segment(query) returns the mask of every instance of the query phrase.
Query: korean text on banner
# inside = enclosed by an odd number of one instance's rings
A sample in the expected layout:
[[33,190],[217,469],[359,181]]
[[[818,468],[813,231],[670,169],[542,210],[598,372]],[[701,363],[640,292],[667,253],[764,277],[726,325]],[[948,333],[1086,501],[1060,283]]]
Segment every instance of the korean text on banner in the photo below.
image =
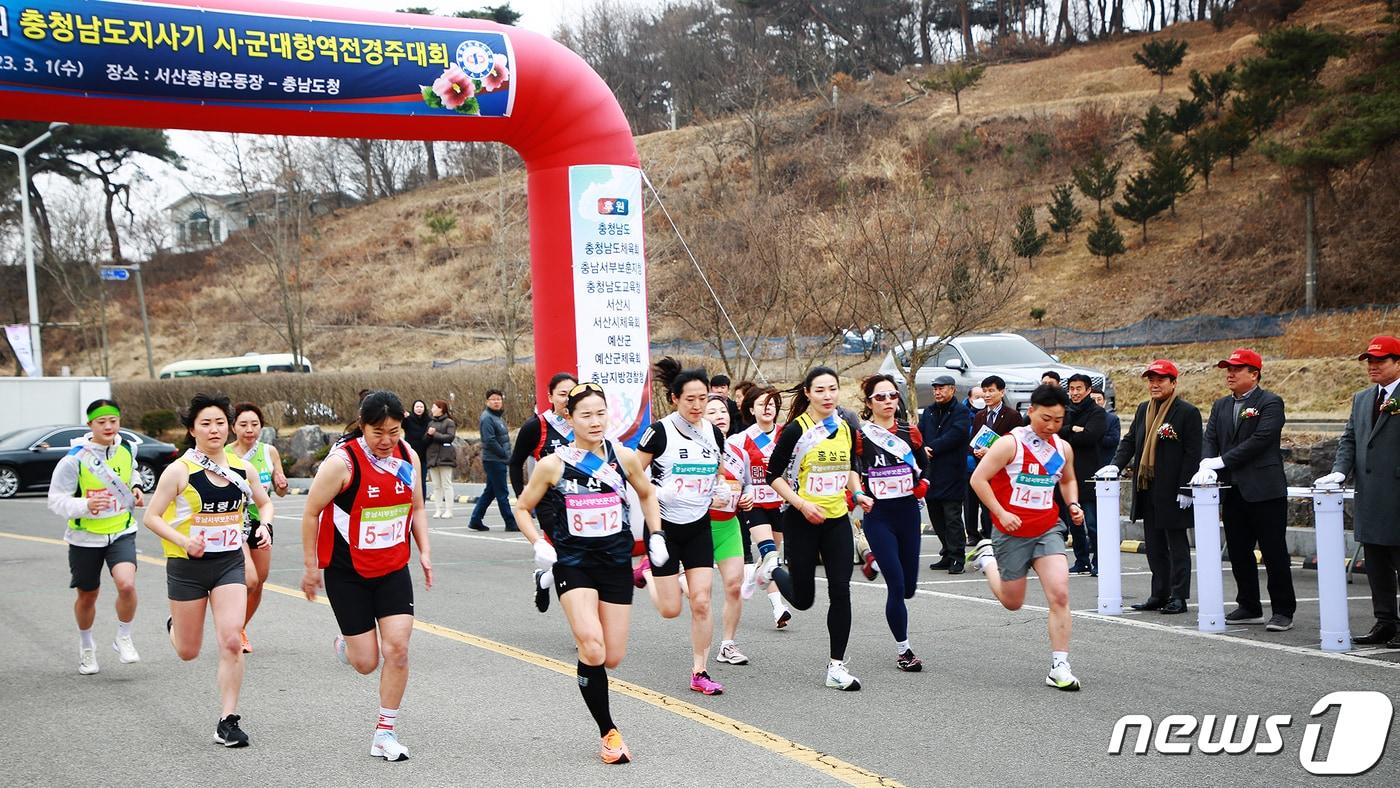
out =
[[32,350],[29,325],[24,324],[10,324],[5,327],[8,340],[15,354],[27,376],[36,377],[39,373],[34,361]]

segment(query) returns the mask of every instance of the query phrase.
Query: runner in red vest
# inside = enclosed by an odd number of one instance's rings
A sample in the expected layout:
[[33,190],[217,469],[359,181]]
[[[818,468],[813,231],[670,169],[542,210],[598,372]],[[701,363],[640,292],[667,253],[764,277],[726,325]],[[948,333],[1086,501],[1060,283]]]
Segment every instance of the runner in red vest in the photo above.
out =
[[408,676],[408,644],[414,621],[413,587],[409,567],[409,536],[417,543],[425,588],[433,587],[429,540],[416,454],[402,438],[401,424],[405,410],[395,394],[376,390],[361,399],[358,425],[321,465],[311,486],[301,524],[305,566],[301,590],[312,601],[323,586],[342,634],[334,640],[338,657],[362,674],[372,673],[384,658],[379,685],[381,705],[370,754],[391,761],[408,760],[408,749],[397,741],[395,727]]
[[1049,608],[1048,629],[1052,652],[1051,669],[1045,683],[1060,690],[1077,691],[1081,686],[1070,670],[1068,651],[1071,629],[1068,587],[1068,563],[1065,557],[1064,529],[1054,497],[1057,485],[1074,523],[1082,524],[1084,515],[1078,499],[1071,446],[1056,437],[1069,405],[1067,394],[1058,385],[1041,385],[1031,395],[1027,426],[1018,427],[994,442],[973,473],[970,486],[993,517],[992,539],[983,539],[976,547],[973,570],[985,572],[991,591],[1008,610],[1019,610],[1024,602],[1028,570],[1034,568],[1041,582]]

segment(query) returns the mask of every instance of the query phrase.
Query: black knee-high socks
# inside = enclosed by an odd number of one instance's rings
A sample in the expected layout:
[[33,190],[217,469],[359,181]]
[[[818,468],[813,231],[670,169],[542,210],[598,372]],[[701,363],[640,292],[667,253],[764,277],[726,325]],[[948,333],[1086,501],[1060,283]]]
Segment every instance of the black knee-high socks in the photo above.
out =
[[604,736],[612,729],[616,727],[610,715],[607,674],[604,665],[591,666],[579,661],[577,665],[577,674],[580,691],[589,710],[599,727],[599,736]]

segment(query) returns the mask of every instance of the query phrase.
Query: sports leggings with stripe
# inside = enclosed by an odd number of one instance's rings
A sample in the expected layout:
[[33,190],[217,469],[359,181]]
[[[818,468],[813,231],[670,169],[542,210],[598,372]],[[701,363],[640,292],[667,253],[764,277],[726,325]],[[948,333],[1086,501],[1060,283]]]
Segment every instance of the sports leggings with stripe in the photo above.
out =
[[853,570],[854,544],[851,526],[848,516],[827,519],[821,524],[812,524],[796,509],[789,507],[783,514],[783,528],[787,583],[781,582],[782,573],[778,573],[780,589],[791,605],[800,611],[810,609],[815,602],[815,576],[817,559],[819,555],[827,576],[829,605],[827,622],[830,644],[830,658],[839,660],[844,659],[852,620],[850,593],[850,582]]

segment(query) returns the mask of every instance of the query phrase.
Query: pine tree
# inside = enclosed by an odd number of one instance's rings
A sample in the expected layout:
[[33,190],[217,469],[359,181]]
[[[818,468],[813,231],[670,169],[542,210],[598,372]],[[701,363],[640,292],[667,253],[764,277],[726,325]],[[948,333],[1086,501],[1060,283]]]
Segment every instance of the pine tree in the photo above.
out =
[[1230,113],[1216,127],[1217,139],[1220,154],[1228,159],[1230,172],[1234,172],[1236,159],[1248,150],[1251,140],[1248,123],[1237,115]]
[[1117,178],[1122,166],[1121,162],[1108,165],[1102,151],[1096,151],[1088,164],[1083,167],[1072,168],[1072,178],[1079,190],[1088,198],[1096,201],[1098,212],[1103,213],[1103,201],[1112,197],[1117,188]]
[[1143,243],[1147,243],[1147,224],[1150,219],[1158,215],[1168,207],[1167,196],[1158,191],[1148,172],[1138,171],[1126,180],[1123,192],[1123,202],[1114,202],[1113,209],[1116,214],[1132,222],[1141,226]]
[[1165,77],[1172,73],[1181,65],[1188,47],[1187,42],[1173,38],[1152,40],[1144,43],[1140,50],[1133,54],[1133,60],[1155,75],[1159,76],[1159,95],[1164,91]]
[[1170,140],[1172,118],[1154,104],[1141,119],[1141,131],[1134,133],[1133,138],[1136,145],[1144,152],[1149,152],[1159,146],[1166,143]]
[[1180,99],[1170,121],[1171,131],[1189,139],[1191,132],[1205,122],[1205,111],[1202,105],[1193,100]]
[[1204,75],[1195,70],[1191,70],[1189,88],[1196,101],[1210,110],[1210,117],[1214,119],[1218,118],[1224,107],[1228,95],[1235,87],[1237,78],[1233,62],[1223,70]]
[[1038,227],[1034,217],[1034,209],[1028,205],[1024,205],[1019,208],[1017,223],[1011,239],[1012,250],[1015,255],[1026,259],[1029,267],[1033,268],[1033,259],[1041,254],[1049,237],[1048,233],[1038,232]]
[[1178,198],[1192,190],[1192,176],[1189,159],[1184,150],[1172,147],[1163,147],[1154,152],[1149,159],[1148,178],[1175,215],[1175,204]]
[[951,94],[955,100],[955,114],[960,114],[960,93],[973,88],[982,79],[987,65],[968,66],[961,63],[951,63],[944,66],[931,76],[919,81],[925,89]]
[[1050,230],[1057,233],[1063,233],[1066,242],[1068,242],[1070,233],[1081,221],[1083,217],[1082,212],[1075,204],[1073,194],[1073,186],[1067,183],[1056,186],[1053,191],[1052,200],[1048,207],[1050,216],[1049,225]]
[[1106,267],[1111,269],[1111,261],[1112,257],[1124,254],[1126,249],[1122,235],[1111,216],[1104,212],[1100,211],[1093,227],[1086,240],[1087,247],[1092,255],[1104,258]]
[[1210,192],[1210,177],[1216,163],[1222,155],[1220,139],[1221,133],[1218,126],[1208,126],[1186,142],[1185,148],[1192,170],[1203,178],[1206,190]]

